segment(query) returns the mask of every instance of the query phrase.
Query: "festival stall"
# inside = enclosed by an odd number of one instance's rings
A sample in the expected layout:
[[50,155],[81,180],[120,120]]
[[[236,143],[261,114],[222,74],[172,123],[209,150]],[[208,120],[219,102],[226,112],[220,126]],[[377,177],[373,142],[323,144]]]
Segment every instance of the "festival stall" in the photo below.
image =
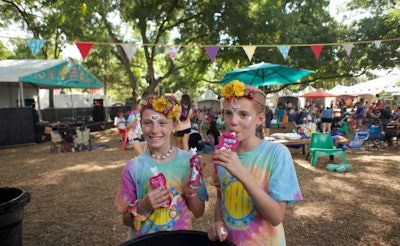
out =
[[0,147],[14,145],[29,144],[37,142],[37,138],[36,124],[41,118],[41,113],[39,92],[41,88],[103,88],[104,84],[83,67],[71,60],[1,60],[0,66]]

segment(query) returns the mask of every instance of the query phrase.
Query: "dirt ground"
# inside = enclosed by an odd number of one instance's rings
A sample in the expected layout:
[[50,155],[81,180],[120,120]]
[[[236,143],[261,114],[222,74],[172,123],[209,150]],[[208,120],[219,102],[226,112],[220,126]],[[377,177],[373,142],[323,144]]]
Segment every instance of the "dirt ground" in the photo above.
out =
[[[134,150],[121,151],[116,129],[109,129],[104,131],[91,133],[93,146],[107,145],[107,148],[80,152],[50,153],[50,142],[35,145],[0,149],[0,187],[19,187],[29,192],[32,200],[25,207],[23,226],[23,245],[119,245],[126,240],[126,229],[122,224],[120,216],[113,205],[122,169],[126,161],[134,156]],[[292,151],[293,157],[304,199],[288,207],[284,222],[288,245],[400,245],[400,167],[399,146],[383,149],[372,149],[361,154],[353,153],[346,153],[349,163],[353,165],[353,170],[343,173],[329,172],[325,170],[326,163],[334,163],[326,157],[320,157],[316,167],[312,167],[299,151]],[[210,200],[206,205],[205,216],[193,221],[195,230],[205,231],[212,219],[215,196],[215,189],[208,185]],[[209,155],[201,155],[204,160],[209,160]],[[273,129],[274,133],[283,129]],[[339,158],[334,161],[339,162]]]

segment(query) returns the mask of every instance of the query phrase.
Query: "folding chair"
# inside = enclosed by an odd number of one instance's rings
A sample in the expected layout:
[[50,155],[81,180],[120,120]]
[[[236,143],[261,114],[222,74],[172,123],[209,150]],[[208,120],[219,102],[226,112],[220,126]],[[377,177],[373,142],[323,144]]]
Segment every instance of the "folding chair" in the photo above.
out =
[[366,152],[361,149],[364,144],[367,140],[369,136],[369,135],[368,131],[363,131],[359,130],[361,131],[356,132],[352,138],[348,146],[345,146],[345,150],[349,150],[352,152],[361,154]]
[[367,140],[367,146],[368,150],[371,143],[373,147],[379,148],[383,148],[386,146],[384,145],[385,135],[381,132],[381,128],[380,124],[372,123],[370,123],[368,128],[369,136]]
[[384,127],[384,134],[385,142],[390,146],[392,146],[394,141],[393,141],[395,137],[396,146],[398,146],[398,137],[399,133],[397,132],[396,127],[395,125],[391,125],[389,124]]
[[61,150],[62,145],[63,141],[61,136],[59,132],[56,130],[52,130],[50,131],[51,141],[51,152],[60,152]]
[[345,154],[345,152],[340,148],[336,148],[333,141],[330,133],[313,133],[311,139],[309,147],[309,150],[306,156],[306,160],[308,160],[311,154],[312,156],[311,165],[315,167],[317,160],[320,155],[328,155],[331,161],[332,160],[333,160],[335,155],[339,155],[341,157],[344,164],[348,164]]
[[79,128],[81,129],[76,129],[76,137],[74,140],[74,144],[76,149],[81,150],[87,149],[91,150],[91,144],[90,129],[88,128],[83,129]]

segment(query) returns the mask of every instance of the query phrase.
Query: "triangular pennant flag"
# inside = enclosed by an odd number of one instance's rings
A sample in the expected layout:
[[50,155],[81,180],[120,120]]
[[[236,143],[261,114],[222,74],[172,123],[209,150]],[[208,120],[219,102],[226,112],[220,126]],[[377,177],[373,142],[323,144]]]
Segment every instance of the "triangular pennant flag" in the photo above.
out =
[[350,57],[351,52],[353,47],[353,43],[343,43],[342,45],[346,52],[349,57]]
[[278,46],[278,48],[280,51],[284,59],[285,61],[287,57],[290,49],[292,47],[290,46]]
[[216,56],[220,48],[220,46],[204,46],[204,48],[212,62],[214,62]]
[[166,47],[168,51],[169,57],[174,61],[179,50],[180,50],[181,46],[166,45]]
[[129,60],[131,60],[136,51],[138,46],[137,45],[123,44],[121,46],[126,54]]
[[381,40],[374,40],[373,42],[375,46],[375,47],[379,49],[381,46]]
[[318,60],[321,52],[323,48],[323,45],[312,45],[314,46],[310,46],[310,47],[312,50],[317,60]]
[[247,45],[242,47],[246,54],[249,60],[250,61],[251,61],[256,49],[256,46]]
[[79,50],[82,56],[82,59],[85,59],[93,46],[93,43],[86,43],[76,42],[75,44]]
[[45,41],[43,40],[26,40],[28,46],[34,56],[36,56],[41,49],[45,43]]

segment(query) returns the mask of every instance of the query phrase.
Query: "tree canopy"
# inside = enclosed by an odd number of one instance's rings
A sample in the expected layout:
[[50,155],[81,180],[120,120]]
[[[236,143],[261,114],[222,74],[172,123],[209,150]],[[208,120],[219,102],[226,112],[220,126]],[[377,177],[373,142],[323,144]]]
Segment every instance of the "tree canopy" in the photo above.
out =
[[[60,54],[66,44],[78,41],[96,43],[88,57],[81,62],[106,85],[107,94],[113,95],[114,100],[123,101],[129,99],[137,102],[143,95],[158,93],[162,94],[174,92],[179,89],[195,97],[209,87],[218,93],[220,87],[218,82],[227,71],[259,62],[277,63],[292,67],[314,70],[316,74],[305,78],[295,85],[300,89],[310,84],[318,88],[329,88],[339,83],[344,84],[354,83],[360,75],[367,74],[374,69],[388,69],[397,67],[399,59],[399,36],[400,20],[399,1],[390,0],[382,1],[363,0],[351,1],[344,8],[348,14],[342,22],[338,22],[329,12],[329,0],[283,1],[264,0],[250,1],[232,0],[210,1],[176,0],[116,0],[82,1],[63,0],[14,1],[2,0],[0,4],[0,26],[5,27],[12,24],[16,24],[33,39],[42,39],[48,41],[36,57],[40,59],[60,58]],[[8,58],[34,58],[22,39],[12,39],[15,48],[10,55],[0,46],[1,59]],[[206,45],[218,45],[220,49],[213,63],[202,47]],[[129,59],[121,45],[138,43],[139,47],[133,58]],[[168,44],[182,46],[175,60],[170,59],[165,49]],[[250,62],[241,46],[256,44],[257,48]],[[311,44],[325,44],[318,60],[310,48]],[[286,45],[291,47],[288,57],[284,59],[275,46]],[[338,43],[353,43],[353,47],[350,57]],[[372,44],[371,40],[387,40],[378,47]],[[269,91],[280,90],[282,86],[265,88]]]

